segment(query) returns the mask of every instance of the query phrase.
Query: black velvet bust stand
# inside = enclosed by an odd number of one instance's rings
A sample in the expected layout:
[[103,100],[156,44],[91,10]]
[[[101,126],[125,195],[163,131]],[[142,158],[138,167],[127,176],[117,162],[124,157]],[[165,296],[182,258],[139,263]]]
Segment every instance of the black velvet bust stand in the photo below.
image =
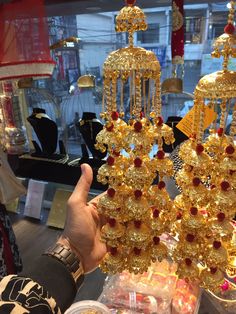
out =
[[[94,159],[98,159],[100,160],[104,158],[106,156],[107,152],[102,153],[95,148],[97,134],[103,129],[103,125],[97,118],[95,113],[91,112],[84,112],[81,120],[79,121],[78,126],[79,130],[81,133],[83,138],[86,145],[90,151]],[[83,157],[86,157],[86,152],[85,154],[84,152]],[[85,151],[83,147],[82,151]]]
[[[41,108],[34,108],[33,111],[32,115],[30,115],[27,119],[33,128],[36,134],[41,145],[41,149],[37,143],[37,142],[33,141],[34,146],[36,151],[31,155],[33,156],[46,157],[50,158],[55,152],[57,148],[58,135],[58,131],[56,123],[48,117],[47,116],[45,110]],[[39,115],[42,114],[42,116]]]

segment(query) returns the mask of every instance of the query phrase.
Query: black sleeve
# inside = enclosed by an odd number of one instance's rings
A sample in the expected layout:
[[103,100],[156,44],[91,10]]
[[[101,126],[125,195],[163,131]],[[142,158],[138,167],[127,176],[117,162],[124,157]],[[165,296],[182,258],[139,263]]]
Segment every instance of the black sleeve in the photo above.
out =
[[43,314],[61,314],[61,311],[56,302],[50,295],[47,290],[36,282],[32,281],[31,279],[15,275],[10,275],[3,278],[0,283],[0,313],[8,314],[13,313],[20,313]]
[[76,285],[71,275],[67,269],[65,265],[56,259],[49,256],[41,256],[37,261],[31,268],[27,274],[22,273],[21,275],[29,277],[33,280],[40,284],[44,289],[48,291],[51,296],[55,299],[57,304],[63,313],[72,303],[74,299],[77,292],[77,287],[82,284],[83,280],[83,276],[82,275],[76,287]]

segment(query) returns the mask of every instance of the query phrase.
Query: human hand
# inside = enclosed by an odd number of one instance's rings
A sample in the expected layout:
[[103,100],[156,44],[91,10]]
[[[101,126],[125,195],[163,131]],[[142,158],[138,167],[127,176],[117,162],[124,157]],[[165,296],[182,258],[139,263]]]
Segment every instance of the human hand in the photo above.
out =
[[70,247],[73,252],[77,254],[82,264],[85,273],[91,271],[97,267],[107,251],[106,246],[101,240],[101,236],[100,232],[102,225],[101,219],[96,209],[97,203],[101,195],[98,196],[88,203],[87,202],[88,195],[93,178],[92,168],[87,164],[81,164],[81,171],[82,173],[80,179],[67,203],[67,216],[64,230],[61,237],[59,238],[57,242]]

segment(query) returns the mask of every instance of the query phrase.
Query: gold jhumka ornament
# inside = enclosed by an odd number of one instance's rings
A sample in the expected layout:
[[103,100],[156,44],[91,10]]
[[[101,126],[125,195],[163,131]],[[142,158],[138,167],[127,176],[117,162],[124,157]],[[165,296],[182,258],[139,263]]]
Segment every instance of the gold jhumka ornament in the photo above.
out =
[[[236,72],[228,70],[229,57],[236,57],[236,37],[233,23],[235,2],[232,1],[227,25],[224,30],[225,33],[215,40],[212,57],[217,58],[223,57],[223,70],[204,76],[199,82],[195,89],[194,118],[193,133],[191,138],[181,146],[179,155],[185,164],[182,169],[177,175],[176,179],[178,184],[182,189],[182,193],[175,198],[175,206],[181,212],[182,220],[175,225],[179,240],[173,255],[174,260],[179,263],[178,276],[190,280],[197,280],[202,287],[216,292],[224,282],[226,274],[231,277],[236,276],[236,246],[233,240],[234,227],[232,221],[235,216],[236,210],[236,148],[235,144],[236,126],[236,108],[235,104],[236,92]],[[205,110],[207,106],[214,110],[217,117],[210,127],[210,135],[204,140],[204,126]],[[227,116],[232,113],[232,119],[230,131],[226,135],[226,128]]]
[[[106,194],[99,200],[98,211],[107,218],[107,222],[102,231],[102,238],[108,246],[108,252],[100,266],[104,272],[113,273],[122,272],[125,268],[132,273],[141,273],[147,270],[152,261],[161,260],[167,256],[167,248],[159,237],[167,230],[175,219],[171,201],[165,188],[164,177],[172,175],[172,162],[166,157],[162,147],[164,142],[171,145],[174,141],[172,129],[163,123],[161,115],[160,66],[155,54],[142,48],[134,46],[133,35],[135,31],[145,31],[147,27],[143,11],[138,7],[133,5],[135,1],[126,1],[127,5],[121,10],[116,19],[116,32],[129,32],[129,46],[113,52],[109,55],[104,64],[104,81],[103,112],[101,116],[105,121],[104,129],[97,135],[96,148],[102,151],[108,150],[107,162],[99,169],[97,177],[98,181],[109,186]],[[124,87],[128,86],[130,101],[130,119],[127,124],[124,120]],[[155,156],[151,156],[154,144],[158,144],[158,151]],[[160,183],[152,185],[158,173]]]

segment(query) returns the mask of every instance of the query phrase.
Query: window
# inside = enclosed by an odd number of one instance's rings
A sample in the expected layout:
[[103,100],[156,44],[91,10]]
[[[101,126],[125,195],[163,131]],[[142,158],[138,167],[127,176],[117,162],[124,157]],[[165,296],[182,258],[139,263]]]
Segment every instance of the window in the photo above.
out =
[[147,44],[154,43],[158,43],[159,41],[159,37],[160,27],[158,23],[152,23],[154,24],[149,24],[148,27],[147,31],[143,32],[138,32],[137,35],[137,41],[143,44],[149,43]]
[[209,34],[208,38],[212,40],[218,37],[224,33],[224,28],[226,24],[228,11],[224,12],[213,12],[213,13],[211,17],[209,30]]
[[185,20],[185,43],[188,43],[197,44],[201,43],[201,36],[202,38],[201,29],[202,19],[198,17],[186,17]]

